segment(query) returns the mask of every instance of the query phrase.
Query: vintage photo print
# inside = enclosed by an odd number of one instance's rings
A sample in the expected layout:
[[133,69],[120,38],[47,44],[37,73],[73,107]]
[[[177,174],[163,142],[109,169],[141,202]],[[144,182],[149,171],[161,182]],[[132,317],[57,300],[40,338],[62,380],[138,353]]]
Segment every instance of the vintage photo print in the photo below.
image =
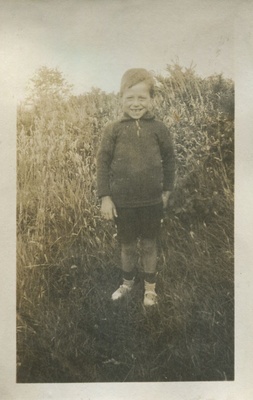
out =
[[169,398],[176,399],[250,399],[252,395],[250,355],[252,351],[250,336],[251,327],[250,262],[252,212],[250,205],[252,173],[252,140],[248,133],[251,117],[249,109],[252,99],[251,23],[252,7],[249,1],[191,1],[111,0],[13,1],[1,3],[1,52],[3,56],[1,71],[3,130],[1,142],[1,200],[2,218],[1,237],[4,275],[1,296],[3,307],[3,323],[0,391],[2,398],[124,399],[131,396],[135,399]]

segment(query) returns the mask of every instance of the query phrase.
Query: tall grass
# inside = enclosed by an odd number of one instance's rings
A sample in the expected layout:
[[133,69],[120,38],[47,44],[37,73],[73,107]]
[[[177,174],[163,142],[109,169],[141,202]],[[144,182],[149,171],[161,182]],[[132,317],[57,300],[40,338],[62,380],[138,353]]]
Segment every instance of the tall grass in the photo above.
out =
[[167,125],[174,136],[177,159],[177,181],[168,212],[164,216],[162,232],[159,242],[158,282],[159,305],[156,311],[146,312],[142,306],[143,272],[140,267],[133,296],[117,304],[112,304],[109,297],[120,281],[119,248],[114,225],[101,220],[96,192],[96,176],[95,157],[104,125],[118,115],[118,96],[95,89],[81,96],[55,102],[48,100],[47,109],[40,107],[27,112],[21,104],[18,112],[17,153],[18,186],[17,195],[17,382],[92,382],[230,380],[234,378],[233,339],[233,290],[234,284],[233,269],[233,83],[219,75],[201,79],[191,70],[185,70],[178,66],[168,66],[166,76],[157,76],[157,92],[155,100],[155,112]]

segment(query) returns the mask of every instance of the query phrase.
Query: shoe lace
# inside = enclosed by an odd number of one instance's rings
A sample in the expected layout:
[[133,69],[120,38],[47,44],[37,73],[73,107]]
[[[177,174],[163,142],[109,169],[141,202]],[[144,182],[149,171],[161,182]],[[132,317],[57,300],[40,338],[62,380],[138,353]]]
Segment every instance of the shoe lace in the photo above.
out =
[[123,284],[121,285],[120,285],[119,289],[120,291],[124,291],[130,289],[127,285]]
[[149,291],[145,291],[145,296],[150,298],[155,299],[157,296],[156,292],[148,290]]

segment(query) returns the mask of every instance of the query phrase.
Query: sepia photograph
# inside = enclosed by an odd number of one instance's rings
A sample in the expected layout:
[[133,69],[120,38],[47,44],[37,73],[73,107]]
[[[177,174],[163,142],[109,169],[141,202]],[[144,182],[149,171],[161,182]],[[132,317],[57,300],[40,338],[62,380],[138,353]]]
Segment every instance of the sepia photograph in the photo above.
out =
[[[191,1],[111,0],[17,1],[3,2],[2,33],[11,49],[9,73],[15,88],[15,270],[15,384],[22,390],[27,384],[152,384],[151,393],[147,388],[133,399],[168,398],[170,385],[236,383],[236,314],[235,217],[235,82],[237,74],[235,55],[235,20],[240,2],[199,0]],[[69,398],[66,393],[52,398],[121,399],[120,389],[102,397],[97,386],[98,393]],[[203,399],[234,399],[232,390],[219,395],[220,386],[214,386],[218,394]],[[182,397],[171,394],[171,399],[198,400],[198,392],[188,397],[185,385]],[[154,384],[163,386],[161,395]]]

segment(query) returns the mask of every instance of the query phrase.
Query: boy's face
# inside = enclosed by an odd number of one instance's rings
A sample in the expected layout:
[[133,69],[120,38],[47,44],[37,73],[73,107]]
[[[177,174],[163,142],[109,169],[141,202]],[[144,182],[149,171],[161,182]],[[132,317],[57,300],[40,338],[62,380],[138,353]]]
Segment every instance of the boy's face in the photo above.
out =
[[122,104],[123,112],[128,114],[131,118],[135,119],[139,119],[151,108],[152,104],[151,98],[147,84],[145,82],[141,82],[124,91],[122,97]]

